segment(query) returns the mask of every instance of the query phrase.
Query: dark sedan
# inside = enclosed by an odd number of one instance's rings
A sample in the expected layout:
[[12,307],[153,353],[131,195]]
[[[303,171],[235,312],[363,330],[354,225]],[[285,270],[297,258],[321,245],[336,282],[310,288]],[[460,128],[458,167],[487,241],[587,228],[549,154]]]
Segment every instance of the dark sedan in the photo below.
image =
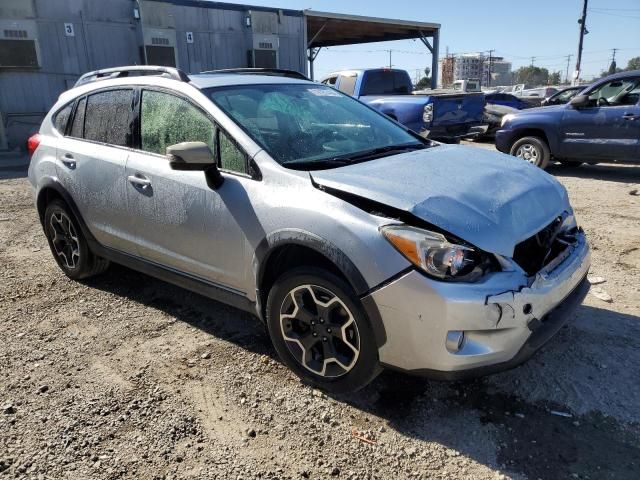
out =
[[588,85],[579,85],[577,86],[572,86],[559,91],[553,95],[545,99],[541,102],[541,106],[558,105],[562,105],[567,103],[582,91],[586,89]]

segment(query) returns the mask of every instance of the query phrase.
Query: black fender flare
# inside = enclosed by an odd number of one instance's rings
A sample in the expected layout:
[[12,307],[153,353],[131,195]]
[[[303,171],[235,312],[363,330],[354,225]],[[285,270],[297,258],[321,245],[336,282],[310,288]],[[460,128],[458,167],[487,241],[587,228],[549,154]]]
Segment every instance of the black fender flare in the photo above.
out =
[[262,308],[260,304],[261,292],[258,291],[265,274],[265,268],[272,253],[280,247],[287,245],[296,245],[306,247],[322,255],[334,264],[347,280],[361,301],[373,328],[378,348],[386,343],[386,332],[378,309],[372,298],[368,295],[370,288],[360,271],[346,254],[330,241],[307,231],[296,229],[284,229],[269,234],[259,243],[255,251],[254,266],[257,295],[257,309],[260,313]]

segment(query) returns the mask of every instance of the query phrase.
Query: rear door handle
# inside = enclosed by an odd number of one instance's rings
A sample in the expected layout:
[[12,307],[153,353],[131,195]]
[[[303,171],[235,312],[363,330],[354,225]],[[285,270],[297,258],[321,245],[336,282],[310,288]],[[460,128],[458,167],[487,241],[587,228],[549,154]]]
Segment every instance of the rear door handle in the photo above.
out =
[[62,163],[68,168],[71,169],[75,169],[76,167],[76,162],[72,154],[68,153],[65,153],[63,157],[61,159]]
[[151,181],[147,178],[143,176],[133,175],[127,177],[128,181],[136,187],[143,189],[145,189],[151,186]]
[[635,120],[639,116],[633,113],[625,113],[622,118],[626,120]]

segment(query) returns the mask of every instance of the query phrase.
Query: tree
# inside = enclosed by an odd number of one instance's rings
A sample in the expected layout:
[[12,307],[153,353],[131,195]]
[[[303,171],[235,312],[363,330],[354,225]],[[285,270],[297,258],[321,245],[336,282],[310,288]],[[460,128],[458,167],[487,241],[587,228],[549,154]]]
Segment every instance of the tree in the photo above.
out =
[[607,71],[601,71],[600,78],[603,78],[615,73],[619,73],[625,71],[640,70],[640,57],[634,57],[629,60],[627,65],[625,69],[617,67],[616,62],[612,61],[611,65]]
[[430,74],[431,70],[428,66],[424,70],[425,76],[420,79],[416,85],[415,88],[419,90],[420,89],[425,89],[430,88],[431,84],[431,79]]
[[557,71],[559,72],[554,72],[549,75],[548,82],[549,85],[557,85],[561,84],[561,72]]
[[522,83],[528,86],[532,86],[547,85],[549,80],[549,72],[546,68],[542,68],[533,66],[527,66],[525,67],[520,67],[515,73],[516,83]]
[[629,60],[627,65],[626,70],[640,70],[640,57],[634,57]]

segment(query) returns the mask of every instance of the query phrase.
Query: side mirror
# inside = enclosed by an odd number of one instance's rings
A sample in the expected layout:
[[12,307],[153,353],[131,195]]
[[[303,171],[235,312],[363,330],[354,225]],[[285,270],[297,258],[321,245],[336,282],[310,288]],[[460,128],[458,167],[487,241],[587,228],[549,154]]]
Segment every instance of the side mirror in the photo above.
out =
[[577,108],[583,107],[587,106],[589,99],[590,98],[586,95],[577,95],[571,99],[569,103],[572,107]]
[[169,159],[171,169],[175,170],[204,171],[208,184],[212,189],[216,189],[220,187],[224,181],[224,177],[220,173],[215,162],[213,154],[208,145],[203,142],[185,142],[172,145],[166,148],[166,153]]

